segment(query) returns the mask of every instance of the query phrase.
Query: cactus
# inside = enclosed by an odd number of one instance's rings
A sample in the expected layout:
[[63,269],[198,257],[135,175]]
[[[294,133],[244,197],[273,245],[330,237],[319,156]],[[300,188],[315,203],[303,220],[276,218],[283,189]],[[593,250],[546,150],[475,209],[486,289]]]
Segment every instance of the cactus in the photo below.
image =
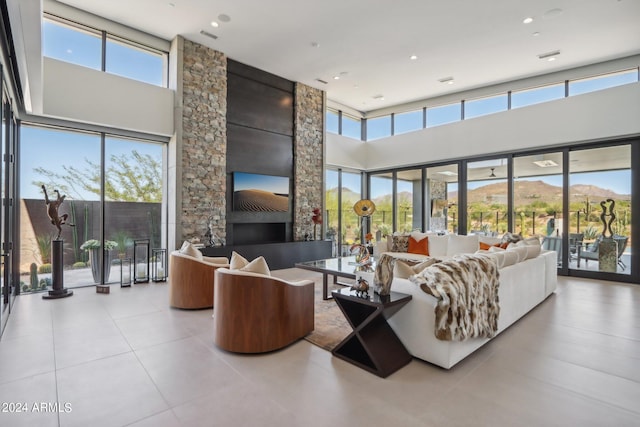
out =
[[38,276],[38,271],[37,273],[38,268],[36,264],[35,263],[31,263],[30,268],[30,285],[31,289],[35,290],[37,289],[39,285]]

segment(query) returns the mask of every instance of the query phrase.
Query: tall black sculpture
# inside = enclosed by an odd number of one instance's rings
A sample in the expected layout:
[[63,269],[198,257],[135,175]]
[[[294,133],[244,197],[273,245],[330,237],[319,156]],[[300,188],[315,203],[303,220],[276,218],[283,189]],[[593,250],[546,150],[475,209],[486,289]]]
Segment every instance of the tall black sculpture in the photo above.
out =
[[55,299],[67,297],[73,295],[73,292],[63,287],[63,240],[61,239],[62,225],[66,224],[73,227],[73,224],[67,224],[68,214],[59,215],[59,209],[66,196],[60,194],[58,190],[53,190],[57,195],[56,200],[50,200],[44,185],[41,186],[44,193],[47,210],[47,214],[51,222],[57,229],[58,233],[55,239],[51,241],[52,265],[52,284],[53,290],[49,291],[48,294],[42,296],[43,299]]

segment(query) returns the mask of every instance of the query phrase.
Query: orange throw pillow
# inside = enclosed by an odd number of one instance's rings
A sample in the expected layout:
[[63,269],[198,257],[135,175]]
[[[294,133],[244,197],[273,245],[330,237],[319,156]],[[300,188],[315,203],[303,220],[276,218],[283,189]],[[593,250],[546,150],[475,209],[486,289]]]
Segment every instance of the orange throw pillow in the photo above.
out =
[[418,241],[411,237],[410,236],[408,244],[408,253],[427,255],[429,255],[428,244],[428,236]]
[[494,247],[498,247],[504,249],[508,246],[508,242],[502,243],[498,243],[491,245],[483,242],[479,242],[479,249],[482,250],[489,250],[492,246]]

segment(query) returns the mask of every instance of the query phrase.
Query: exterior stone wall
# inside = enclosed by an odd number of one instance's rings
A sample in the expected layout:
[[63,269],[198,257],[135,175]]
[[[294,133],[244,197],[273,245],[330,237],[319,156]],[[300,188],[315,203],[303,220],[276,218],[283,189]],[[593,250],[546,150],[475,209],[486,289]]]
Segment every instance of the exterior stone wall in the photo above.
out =
[[[313,233],[312,212],[314,208],[319,208],[324,211],[322,204],[323,198],[323,176],[324,158],[323,139],[324,117],[323,109],[324,95],[323,91],[310,87],[296,82],[294,106],[295,115],[294,124],[294,157],[295,193],[293,219],[293,240],[303,240],[306,233]],[[322,239],[321,232],[322,227],[319,225],[315,239]]]
[[226,237],[226,161],[227,141],[226,137],[227,89],[227,60],[225,54],[185,39],[183,48],[182,91],[183,106],[182,110],[181,175],[178,185],[182,185],[182,203],[179,221],[182,231],[182,239],[186,240],[194,238],[202,241],[209,221],[215,234],[222,239]]

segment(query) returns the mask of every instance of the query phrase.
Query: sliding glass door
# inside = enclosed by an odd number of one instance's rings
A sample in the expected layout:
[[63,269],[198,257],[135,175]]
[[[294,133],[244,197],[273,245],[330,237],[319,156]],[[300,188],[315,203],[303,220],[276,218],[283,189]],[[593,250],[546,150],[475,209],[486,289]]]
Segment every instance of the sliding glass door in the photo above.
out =
[[569,268],[582,271],[594,271],[627,275],[631,275],[632,231],[632,210],[631,145],[619,145],[607,147],[570,151],[569,189],[570,211],[569,234],[577,237]]

